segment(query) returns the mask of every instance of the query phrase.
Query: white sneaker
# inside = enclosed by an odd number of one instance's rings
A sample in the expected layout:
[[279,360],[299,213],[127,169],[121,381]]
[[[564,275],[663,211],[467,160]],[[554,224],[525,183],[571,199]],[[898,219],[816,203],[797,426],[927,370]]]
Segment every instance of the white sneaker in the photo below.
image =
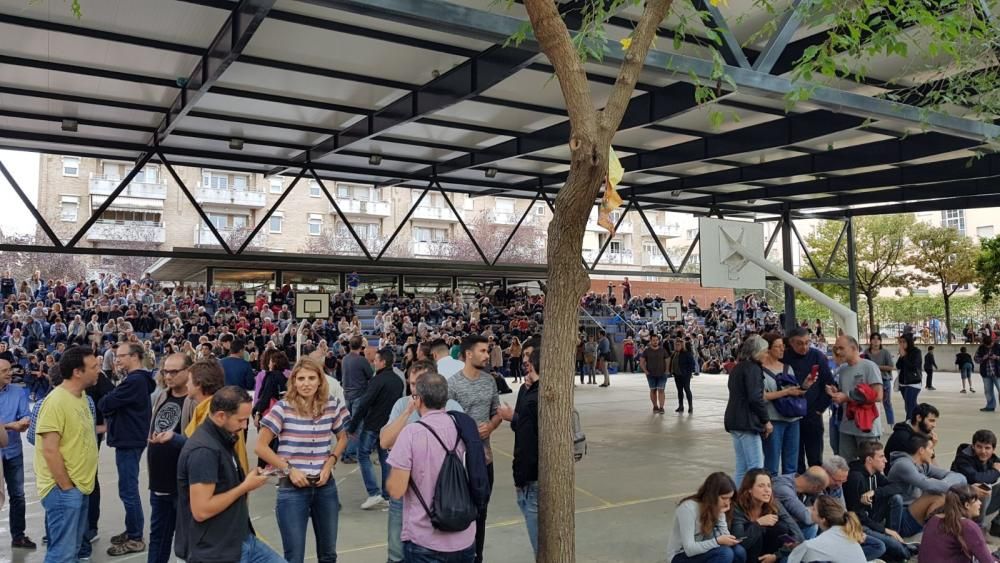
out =
[[388,504],[382,496],[379,495],[375,495],[370,497],[363,502],[360,509],[367,510]]

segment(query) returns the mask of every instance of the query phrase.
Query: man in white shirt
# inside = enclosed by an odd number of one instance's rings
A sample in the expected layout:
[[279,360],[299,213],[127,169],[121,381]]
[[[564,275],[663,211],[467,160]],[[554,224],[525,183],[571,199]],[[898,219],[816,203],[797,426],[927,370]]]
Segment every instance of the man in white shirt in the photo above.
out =
[[450,356],[450,350],[446,342],[442,339],[436,339],[431,344],[431,355],[437,366],[437,372],[447,379],[454,375],[463,369],[465,364],[461,361],[455,359]]

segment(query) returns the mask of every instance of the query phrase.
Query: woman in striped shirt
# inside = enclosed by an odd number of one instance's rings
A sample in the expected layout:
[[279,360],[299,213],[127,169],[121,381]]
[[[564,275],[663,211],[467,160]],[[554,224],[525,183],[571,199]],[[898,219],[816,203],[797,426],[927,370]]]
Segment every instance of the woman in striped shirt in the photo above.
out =
[[[308,520],[311,514],[317,542],[318,563],[332,563],[337,561],[336,546],[340,503],[332,471],[347,445],[346,427],[350,415],[342,399],[331,398],[322,365],[310,358],[303,358],[297,363],[288,379],[288,390],[284,399],[275,404],[262,420],[255,451],[281,477],[276,505],[276,514],[286,560],[292,563],[302,563],[305,555],[306,532]],[[277,452],[271,449],[270,444],[275,436],[279,442]],[[331,435],[337,435],[336,446],[331,452]]]

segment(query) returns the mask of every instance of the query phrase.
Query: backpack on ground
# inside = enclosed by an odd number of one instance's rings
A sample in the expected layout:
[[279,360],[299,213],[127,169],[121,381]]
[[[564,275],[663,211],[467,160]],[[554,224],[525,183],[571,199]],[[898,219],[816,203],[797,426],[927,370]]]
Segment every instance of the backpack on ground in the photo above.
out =
[[461,433],[456,422],[456,441],[454,447],[449,449],[433,429],[422,421],[416,421],[428,430],[445,450],[446,454],[436,481],[434,492],[430,508],[410,476],[410,485],[421,505],[430,518],[433,528],[443,532],[457,532],[465,530],[479,517],[478,508],[472,499],[467,469],[457,453],[457,447],[461,440]]
[[574,460],[578,462],[587,454],[587,442],[586,436],[583,430],[579,412],[574,408],[572,412],[573,454],[574,452]]

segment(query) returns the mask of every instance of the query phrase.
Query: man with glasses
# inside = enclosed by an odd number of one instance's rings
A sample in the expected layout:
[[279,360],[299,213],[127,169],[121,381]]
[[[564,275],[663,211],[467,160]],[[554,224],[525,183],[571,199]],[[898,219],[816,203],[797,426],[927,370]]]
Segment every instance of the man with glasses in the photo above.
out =
[[111,538],[112,545],[108,550],[109,555],[118,556],[145,551],[146,546],[143,540],[144,518],[138,487],[139,462],[148,439],[151,416],[151,406],[150,395],[155,388],[155,382],[151,373],[143,368],[144,349],[137,343],[122,343],[115,350],[115,359],[118,370],[126,375],[123,381],[112,391],[99,401],[98,408],[107,419],[107,444],[115,449],[119,497],[125,510],[125,521],[126,531]]
[[20,433],[27,430],[30,418],[26,395],[20,387],[11,385],[12,371],[12,364],[4,359],[0,359],[0,422],[6,432],[7,444],[2,451],[3,475],[10,501],[10,528],[13,548],[36,549],[36,544],[25,533],[24,461]]
[[171,554],[177,514],[177,466],[181,449],[186,440],[182,430],[190,419],[195,406],[194,401],[188,398],[188,382],[192,361],[185,353],[175,353],[165,358],[160,372],[167,389],[158,396],[152,407],[153,413],[149,433],[149,448],[147,454],[150,496],[150,537],[148,563],[168,563]]
[[809,334],[805,328],[797,327],[788,332],[786,350],[782,362],[791,367],[799,383],[803,383],[809,377],[815,377],[816,381],[808,389],[805,396],[807,400],[807,415],[800,420],[800,440],[798,472],[803,474],[808,467],[822,464],[824,428],[823,414],[831,403],[831,398],[826,391],[826,387],[834,383],[828,360],[822,352],[810,346]]

